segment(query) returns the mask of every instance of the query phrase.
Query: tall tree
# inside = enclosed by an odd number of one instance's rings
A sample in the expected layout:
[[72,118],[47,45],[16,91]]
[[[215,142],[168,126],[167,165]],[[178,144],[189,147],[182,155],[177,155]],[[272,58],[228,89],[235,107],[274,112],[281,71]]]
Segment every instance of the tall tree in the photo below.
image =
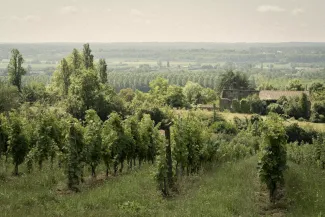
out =
[[221,75],[220,74],[219,83],[217,88],[217,92],[221,93],[224,89],[251,89],[247,76],[245,74],[237,72],[238,73],[235,73],[231,70],[225,73]]
[[61,62],[61,73],[63,81],[63,87],[65,96],[66,95],[68,94],[68,90],[70,85],[70,80],[71,72],[69,68],[68,64],[65,58],[63,58],[63,60]]
[[69,124],[70,128],[68,131],[66,136],[67,140],[67,169],[68,185],[69,189],[76,191],[79,191],[78,184],[79,186],[80,181],[82,181],[82,173],[84,156],[82,156],[84,152],[83,150],[84,148],[84,129],[78,121],[79,120],[73,119]]
[[292,80],[291,80],[286,88],[288,89],[286,90],[297,91],[304,91],[305,89],[303,85],[304,84],[301,84],[300,80],[296,79]]
[[11,85],[7,83],[0,81],[0,113],[3,112],[9,112],[11,109],[16,108],[19,106],[19,99],[20,101],[19,93],[17,87]]
[[13,49],[11,52],[12,55],[10,61],[8,65],[8,69],[9,79],[12,85],[17,86],[17,87],[20,93],[21,91],[21,80],[22,76],[26,74],[26,71],[22,66],[24,62],[23,56],[20,53],[17,49]]
[[107,83],[107,65],[105,59],[100,59],[99,62],[99,68],[98,70],[100,82],[104,84]]
[[82,62],[82,58],[78,50],[77,49],[73,49],[72,56],[72,65],[75,70],[80,69]]
[[10,114],[10,119],[8,131],[8,135],[9,153],[11,154],[13,161],[14,166],[14,170],[13,174],[18,176],[18,166],[23,163],[28,152],[28,141],[24,131],[24,127],[21,118],[16,112],[14,112]]
[[92,69],[94,68],[93,61],[94,57],[91,53],[92,50],[90,48],[89,43],[85,44],[84,43],[83,50],[83,57],[84,65],[86,69]]
[[284,183],[284,172],[287,167],[286,165],[287,161],[286,146],[287,137],[283,123],[280,117],[275,115],[272,115],[265,121],[264,130],[262,134],[262,151],[260,152],[259,167],[259,175],[262,182],[266,184],[268,189],[271,202],[275,202],[276,191],[279,185]]
[[96,177],[96,169],[99,164],[100,164],[101,158],[102,146],[101,129],[102,123],[95,110],[86,110],[85,122],[86,124],[85,128],[84,141],[85,146],[84,150],[85,154],[84,154],[86,162],[91,168],[92,173],[92,177]]

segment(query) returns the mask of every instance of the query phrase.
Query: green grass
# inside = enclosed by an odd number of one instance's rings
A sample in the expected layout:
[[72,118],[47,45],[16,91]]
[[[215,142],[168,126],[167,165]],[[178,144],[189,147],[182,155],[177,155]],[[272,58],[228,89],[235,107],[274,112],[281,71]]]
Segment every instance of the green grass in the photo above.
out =
[[[289,125],[295,123],[297,123],[300,127],[305,128],[313,129],[319,132],[325,132],[325,124],[323,123],[316,123],[301,121],[293,120],[289,119],[284,122],[285,125]],[[233,122],[235,116],[241,119],[249,118],[253,115],[251,114],[234,113],[226,112],[218,112],[218,114],[222,116],[225,120],[229,122]],[[213,112],[209,111],[205,111],[205,113],[211,117],[213,116]],[[262,116],[263,120],[264,119],[268,116]]]
[[[38,64],[29,64],[26,63],[22,66],[26,68],[27,68],[28,65],[29,65],[33,68],[31,69],[38,70],[49,68],[55,68],[58,66],[55,64],[42,64],[44,63]],[[6,69],[8,67],[8,63],[0,63],[0,69]]]
[[62,171],[51,172],[48,168],[40,175],[36,171],[29,175],[24,175],[18,178],[14,177],[0,175],[0,204],[1,216],[221,216],[258,216],[258,208],[255,195],[257,185],[252,184],[256,182],[256,157],[236,163],[229,163],[218,166],[197,176],[185,177],[180,184],[180,193],[176,196],[170,199],[164,199],[156,188],[156,184],[152,177],[154,170],[153,166],[147,165],[139,171],[135,171],[121,176],[108,179],[96,187],[90,188],[84,188],[82,192],[77,194],[61,195],[57,193],[56,188],[64,183],[64,177]]
[[325,215],[325,171],[315,168],[299,165],[293,163],[289,163],[289,168],[285,174],[286,186],[286,195],[288,203],[288,210],[287,217],[304,217],[308,216],[315,217],[320,217]]
[[[208,216],[229,217],[238,216],[245,217],[264,216],[266,212],[265,207],[270,207],[265,200],[259,197],[260,193],[264,194],[259,184],[256,166],[257,162],[257,156],[233,163],[225,163],[214,167],[195,176],[185,177],[179,183],[180,194],[168,199],[164,199],[159,192],[153,179],[154,166],[145,164],[142,169],[124,173],[123,175],[105,180],[101,176],[95,181],[88,180],[87,184],[82,185],[82,193],[70,193],[64,189],[65,183],[65,177],[62,170],[50,170],[47,165],[41,174],[36,168],[32,174],[23,173],[21,177],[14,177],[4,172],[3,166],[0,171],[0,216],[137,216]],[[297,217],[313,216],[317,217],[325,214],[325,171],[289,163],[289,168],[285,174],[286,185],[285,189],[286,213],[276,211],[280,216]],[[25,172],[26,168],[22,166],[21,171]]]

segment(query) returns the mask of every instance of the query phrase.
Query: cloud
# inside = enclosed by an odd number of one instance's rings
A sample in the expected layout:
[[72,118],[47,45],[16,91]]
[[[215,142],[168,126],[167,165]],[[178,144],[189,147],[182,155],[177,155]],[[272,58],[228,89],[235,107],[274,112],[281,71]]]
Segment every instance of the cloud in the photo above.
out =
[[287,10],[278,6],[272,5],[262,5],[258,7],[257,10],[257,11],[262,13],[269,12],[283,12]]
[[136,17],[144,17],[144,13],[137,9],[131,9],[130,11],[130,15]]
[[73,14],[78,12],[78,8],[75,6],[73,6],[69,5],[71,6],[66,6],[61,8],[61,13],[66,14]]
[[42,19],[38,16],[33,15],[29,15],[23,18],[23,19],[28,22],[38,22]]
[[130,18],[133,23],[136,23],[149,25],[151,24],[151,20],[147,18],[149,17],[147,16],[141,11],[137,9],[131,9],[129,13]]
[[300,8],[296,8],[292,10],[292,14],[295,15],[297,15],[305,13],[304,9]]
[[10,17],[9,18],[10,21],[21,22],[38,22],[42,19],[38,16],[34,15],[20,16],[22,17],[14,15]]

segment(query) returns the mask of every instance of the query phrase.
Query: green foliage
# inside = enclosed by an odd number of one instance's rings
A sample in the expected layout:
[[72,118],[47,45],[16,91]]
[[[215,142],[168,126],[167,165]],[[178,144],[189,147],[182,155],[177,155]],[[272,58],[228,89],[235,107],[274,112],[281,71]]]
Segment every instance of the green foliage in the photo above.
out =
[[218,152],[219,159],[222,163],[223,162],[238,160],[242,159],[244,158],[255,154],[259,148],[259,138],[252,135],[251,133],[242,131],[237,135],[229,142],[218,139],[220,144],[219,143]]
[[91,167],[92,171],[92,176],[96,178],[96,167],[100,164],[101,160],[102,145],[100,144],[102,143],[101,132],[102,123],[99,117],[96,112],[97,111],[92,110],[88,110],[87,109],[85,118],[85,122],[84,145],[85,145],[84,150],[85,162]]
[[99,60],[98,69],[98,76],[100,80],[101,83],[106,84],[107,82],[107,65],[105,59],[101,59]]
[[94,57],[91,53],[92,50],[90,48],[89,43],[83,45],[83,62],[85,69],[94,69],[93,61]]
[[271,84],[267,83],[264,83],[260,85],[258,89],[261,90],[276,90],[278,89]]
[[23,87],[22,91],[22,95],[23,99],[25,102],[34,103],[37,101],[44,101],[48,98],[45,85],[41,83],[33,82]]
[[309,88],[309,91],[311,94],[325,90],[324,84],[319,82],[315,82],[311,84]]
[[299,126],[297,123],[295,123],[285,127],[285,129],[287,137],[287,142],[289,143],[298,142],[298,144],[300,144],[304,142],[307,143],[311,144],[313,141],[318,135],[318,133],[314,130],[311,129],[307,130],[304,129],[300,127]]
[[15,111],[16,112],[11,112],[7,119],[8,123],[7,122],[8,128],[7,127],[8,143],[8,153],[12,156],[13,162],[15,166],[14,172],[14,175],[18,175],[18,166],[23,163],[27,155],[29,150],[29,146],[27,136],[24,131],[24,124],[21,119],[21,118],[17,112]]
[[324,123],[325,121],[325,101],[317,101],[313,103],[312,108],[310,120],[313,122],[318,123]]
[[325,169],[325,146],[324,139],[323,137],[320,137],[313,139],[313,142],[309,144],[307,143],[303,143],[299,145],[298,142],[293,143],[289,143],[287,147],[288,151],[288,159],[298,164],[306,165],[306,166],[310,167],[314,166],[318,167],[322,169]]
[[17,87],[8,84],[2,81],[0,81],[0,113],[3,112],[8,112],[12,109],[18,108],[18,107],[20,103],[20,96]]
[[52,112],[45,107],[45,109],[41,108],[37,110],[37,116],[35,119],[35,123],[32,124],[34,129],[31,133],[31,137],[30,140],[33,145],[28,156],[29,158],[29,164],[31,164],[34,159],[38,164],[40,169],[42,169],[43,162],[51,158],[52,165],[55,156],[57,155],[60,148],[61,147],[62,139],[61,137],[63,132],[61,130],[59,121],[55,113]]
[[168,85],[168,80],[161,77],[159,77],[149,83],[150,89],[150,93],[153,97],[153,100],[158,101],[159,104],[163,105],[166,101]]
[[217,121],[219,122],[215,122],[211,127],[213,129],[214,133],[233,134],[237,134],[237,130],[235,126],[229,122],[223,121]]
[[240,113],[241,112],[240,103],[238,100],[239,99],[234,99],[233,98],[231,107],[233,111],[233,112],[237,112]]
[[8,69],[9,79],[10,83],[18,88],[19,92],[21,92],[22,85],[21,80],[22,80],[22,76],[26,74],[26,70],[24,69],[22,65],[23,65],[24,61],[23,57],[17,49],[13,49],[11,52],[11,56],[10,61],[8,65]]
[[263,122],[263,118],[262,120],[261,116],[254,114],[256,115],[252,115],[250,119],[250,123],[248,127],[249,132],[254,136],[260,137],[262,134],[263,128],[262,130]]
[[303,93],[300,98],[299,102],[301,110],[301,114],[303,118],[308,119],[309,119],[310,115],[311,105],[310,101],[309,101],[307,96],[306,93]]
[[130,88],[126,88],[128,89],[121,89],[119,93],[119,96],[125,100],[126,102],[130,102],[134,99],[135,95],[135,92]]
[[283,106],[279,105],[281,104],[275,103],[271,103],[267,108],[267,113],[273,113],[280,114],[284,114],[284,110]]
[[80,123],[75,119],[71,119],[73,120],[68,120],[69,122],[69,129],[66,136],[67,142],[67,167],[66,165],[67,170],[68,184],[69,189],[76,191],[80,191],[79,190],[78,186],[82,180],[82,176],[83,164],[85,158],[84,153],[84,129]]
[[262,145],[260,154],[259,165],[259,175],[262,182],[266,184],[270,194],[270,199],[273,203],[275,199],[275,194],[279,184],[284,184],[284,172],[286,168],[286,164],[287,160],[286,155],[286,140],[287,140],[284,126],[280,117],[271,114],[265,122],[262,135]]
[[287,90],[296,91],[304,91],[305,89],[304,87],[298,79],[293,79],[295,80],[291,80],[286,88]]
[[73,77],[71,85],[69,89],[69,96],[67,106],[68,111],[76,118],[83,119],[86,110],[93,109],[96,111],[102,120],[106,120],[108,115],[114,110],[123,111],[124,107],[123,103],[117,96],[115,92],[109,87],[105,85],[100,84],[96,74],[94,71],[88,71],[84,70],[79,76]]
[[251,89],[250,86],[248,79],[246,75],[238,72],[236,73],[235,73],[231,70],[228,71],[220,76],[219,81],[218,88],[217,88],[219,93],[220,93],[225,89]]
[[209,88],[203,88],[202,93],[203,98],[202,101],[203,104],[211,103],[217,99],[217,95],[215,91],[213,89]]
[[172,136],[174,143],[174,147],[173,151],[174,157],[176,161],[176,170],[182,175],[185,167],[187,171],[187,174],[192,173],[197,173],[201,166],[201,164],[204,158],[203,157],[204,150],[210,135],[209,136],[209,131],[206,126],[202,123],[198,117],[190,113],[187,117],[178,119],[172,129]]
[[104,123],[102,134],[102,138],[103,138],[102,142],[104,151],[104,161],[108,169],[111,162],[113,163],[114,173],[116,176],[118,168],[118,164],[121,163],[121,167],[120,171],[122,172],[123,168],[123,163],[126,158],[128,141],[125,134],[121,118],[117,113],[113,112],[109,117],[110,118],[106,121]]
[[243,113],[250,113],[250,104],[248,100],[246,99],[242,99],[240,102],[240,111]]
[[288,104],[288,100],[286,96],[282,96],[277,100],[277,104],[284,106],[287,102]]
[[[140,154],[142,143],[141,131],[139,127],[140,126],[139,121],[137,115],[135,115],[127,118],[124,123],[124,131],[126,135],[128,143],[127,152],[127,159],[129,166],[130,169],[134,166],[132,165],[136,166],[136,160]],[[146,153],[142,154],[144,156],[145,154]]]
[[6,124],[7,123],[4,116],[0,114],[0,159],[2,154],[7,154],[8,148],[8,132]]
[[69,59],[70,59],[70,60],[72,67],[75,71],[80,69],[82,66],[82,57],[78,50],[77,49],[73,49],[72,54]]
[[170,106],[180,108],[184,107],[185,103],[185,97],[183,93],[182,87],[177,86],[173,85],[170,85],[167,90],[167,96],[166,103]]
[[52,85],[55,91],[64,96],[65,96],[68,94],[69,88],[71,84],[71,77],[73,73],[73,72],[69,66],[67,61],[64,57],[61,61],[61,62],[57,69],[54,73],[52,81],[53,81],[53,84]]
[[254,114],[258,114],[262,115],[266,113],[265,110],[266,110],[265,106],[266,108],[266,103],[264,101],[260,100],[258,95],[253,95],[255,96],[248,97],[249,102],[250,106],[250,112]]
[[203,90],[202,86],[197,83],[189,82],[188,81],[183,89],[183,94],[184,94],[187,101],[191,104],[201,104],[203,101],[202,90]]
[[150,89],[150,93],[156,95],[160,94],[159,95],[163,96],[167,94],[168,84],[168,80],[161,77],[159,77],[149,83]]
[[288,99],[288,101],[282,100],[281,99],[284,108],[284,112],[287,116],[291,117],[295,117],[297,119],[301,118],[308,119],[309,119],[311,112],[311,104],[306,94],[304,93],[299,97],[293,97]]
[[247,118],[241,119],[243,118],[238,118],[236,115],[233,120],[235,125],[237,129],[241,131],[242,130],[246,130],[248,128],[249,124],[249,122]]

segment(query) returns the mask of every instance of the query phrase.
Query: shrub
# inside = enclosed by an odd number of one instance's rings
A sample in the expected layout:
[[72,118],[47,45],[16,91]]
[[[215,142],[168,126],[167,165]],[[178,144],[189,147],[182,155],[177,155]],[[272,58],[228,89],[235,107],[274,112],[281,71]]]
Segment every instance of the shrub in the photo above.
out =
[[246,130],[248,127],[249,124],[248,121],[247,117],[246,119],[241,119],[237,117],[234,117],[234,123],[237,129],[240,130]]
[[285,97],[287,96],[282,96],[277,100],[277,104],[284,106],[288,101],[289,100]]
[[250,111],[250,105],[248,100],[246,99],[242,99],[240,102],[241,112],[244,113],[249,113]]
[[320,115],[325,115],[325,101],[317,101],[319,102],[315,102],[312,107],[312,111],[319,114]]
[[225,140],[219,138],[218,143],[218,157],[219,161],[223,162],[241,159],[254,154],[258,148],[259,146],[258,140],[257,137],[253,137],[250,133],[242,132],[229,141]]
[[285,114],[296,119],[297,119],[303,116],[301,107],[299,103],[299,98],[291,98],[285,106],[284,109]]
[[310,121],[314,123],[325,123],[325,117],[324,115],[320,115],[319,113],[313,111],[310,118]]
[[284,172],[286,168],[287,157],[286,152],[286,136],[284,126],[281,119],[277,115],[272,115],[265,121],[264,130],[262,136],[262,151],[260,152],[259,169],[259,175],[262,182],[266,184],[269,191],[270,199],[271,202],[275,202],[275,198],[279,183],[282,184],[284,183]]
[[231,105],[233,112],[241,112],[240,106],[241,108],[240,103],[237,99],[233,99],[232,101],[232,105]]
[[255,98],[251,101],[250,105],[250,109],[251,113],[261,114],[265,114],[265,104],[266,104],[265,102],[260,100],[261,99],[255,99]]
[[313,141],[313,139],[317,138],[318,133],[314,130],[306,130],[298,126],[297,122],[286,127],[285,128],[286,133],[287,137],[287,142],[290,143],[297,142],[300,144],[303,142],[311,144]]
[[284,114],[284,110],[283,106],[280,106],[282,105],[275,103],[270,104],[267,108],[267,113],[271,113]]
[[236,127],[232,124],[228,122],[224,121],[220,122],[217,122],[212,125],[212,128],[215,133],[233,134],[236,134],[237,132],[237,131]]
[[304,93],[303,93],[300,98],[299,101],[301,112],[302,118],[309,119],[310,117],[310,109],[311,111],[310,101],[308,99],[307,95]]

